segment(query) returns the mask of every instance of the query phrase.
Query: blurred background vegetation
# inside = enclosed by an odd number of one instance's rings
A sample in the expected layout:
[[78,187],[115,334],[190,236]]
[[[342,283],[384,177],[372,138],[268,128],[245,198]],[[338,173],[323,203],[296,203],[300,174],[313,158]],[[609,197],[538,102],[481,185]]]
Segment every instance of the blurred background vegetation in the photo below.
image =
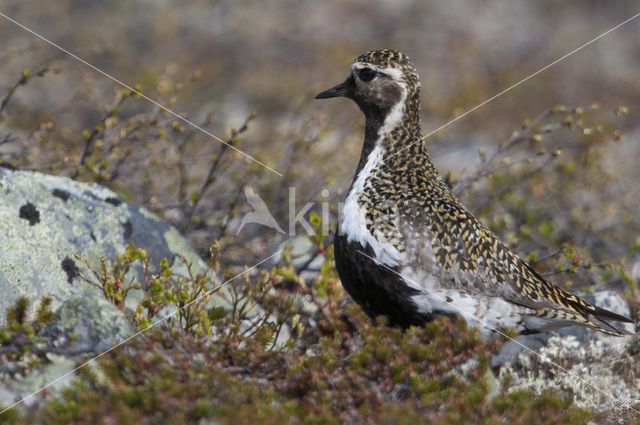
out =
[[[365,50],[383,47],[401,49],[412,57],[422,78],[424,132],[436,128],[634,14],[633,1],[572,3],[512,1],[395,2],[387,1],[296,2],[156,1],[62,1],[54,3],[2,0],[2,12],[200,126],[283,174],[284,178],[247,159],[142,98],[123,95],[123,87],[3,18],[0,30],[3,46],[0,56],[0,97],[14,92],[2,111],[0,160],[19,166],[106,184],[127,199],[147,207],[181,228],[203,254],[213,239],[221,236],[228,249],[222,260],[239,264],[263,257],[273,247],[265,242],[277,235],[269,229],[250,224],[236,239],[233,217],[248,210],[241,187],[250,183],[286,229],[289,185],[296,187],[296,205],[329,200],[334,208],[344,197],[360,153],[363,121],[357,108],[347,101],[313,102],[313,94],[343,80],[351,60]],[[455,182],[474,173],[481,161],[479,149],[489,155],[523,123],[557,104],[589,109],[595,102],[600,107],[585,127],[600,125],[610,134],[614,127],[628,138],[622,143],[610,143],[611,138],[560,130],[504,155],[516,161],[545,147],[548,153],[528,163],[508,167],[490,180],[482,179],[463,194],[463,200],[513,243],[526,239],[525,252],[549,253],[550,243],[575,242],[602,261],[618,258],[639,245],[638,228],[637,106],[640,101],[638,24],[633,21],[431,137],[430,151],[437,166]],[[257,115],[242,134],[233,134],[255,111]],[[508,202],[495,206],[486,201],[499,193]],[[613,112],[623,104],[632,113],[619,117]],[[552,162],[546,159],[558,148],[563,155]],[[514,187],[514,178],[528,179],[530,183]]]
[[[0,11],[281,173],[282,177],[236,152],[0,16],[0,161],[19,167],[106,184],[127,200],[145,206],[181,229],[200,253],[206,254],[213,240],[220,239],[221,263],[230,266],[250,265],[271,254],[285,237],[268,228],[249,224],[236,236],[240,217],[249,210],[242,188],[252,185],[284,229],[288,229],[289,187],[296,187],[296,212],[309,201],[319,214],[322,202],[330,202],[333,221],[354,173],[360,152],[364,122],[358,109],[348,101],[314,102],[313,95],[342,81],[353,58],[368,49],[396,48],[410,55],[423,81],[423,129],[426,134],[637,13],[637,2],[631,0],[571,2],[504,0],[430,2],[412,1],[185,1],[60,1],[0,0]],[[640,21],[633,21],[566,59],[430,137],[432,159],[471,210],[540,269],[574,290],[609,286],[626,293],[637,317],[637,282],[640,277],[640,169],[637,165],[640,133]],[[323,250],[332,238],[313,240]]]

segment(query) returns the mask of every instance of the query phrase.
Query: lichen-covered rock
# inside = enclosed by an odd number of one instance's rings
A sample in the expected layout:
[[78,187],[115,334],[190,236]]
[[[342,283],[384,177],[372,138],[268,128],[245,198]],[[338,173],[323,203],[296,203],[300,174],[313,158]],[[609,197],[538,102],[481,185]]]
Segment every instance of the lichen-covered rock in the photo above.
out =
[[[607,412],[620,412],[640,403],[640,365],[637,361],[640,340],[638,336],[620,337],[612,336],[583,327],[575,326],[565,328],[552,332],[520,336],[504,345],[500,353],[492,358],[491,365],[495,368],[500,367],[499,373],[502,380],[509,376],[510,390],[523,389],[531,389],[539,393],[548,388],[569,392],[577,406]],[[629,306],[619,294],[611,291],[597,291],[595,295],[579,294],[590,302],[619,314],[630,317]],[[632,324],[619,324],[630,331],[635,331]]]
[[[585,344],[591,341],[599,341],[607,346],[620,348],[628,338],[616,337],[599,332],[586,327],[578,326],[572,326],[549,332],[526,335],[522,335],[513,340],[506,342],[500,353],[492,358],[491,366],[495,368],[508,363],[514,363],[522,353],[531,355],[533,351],[537,352],[542,348],[546,346],[552,337],[557,336],[562,338],[571,337],[577,341]],[[597,291],[594,295],[588,294],[581,294],[579,295],[591,303],[599,306],[623,316],[630,317],[630,309],[627,303],[618,293],[611,291]],[[616,325],[631,332],[635,332],[633,324],[627,323],[620,323]]]
[[513,364],[507,364],[500,369],[500,377],[503,381],[508,376],[509,391],[524,389],[534,390],[538,394],[547,389],[554,389],[567,394],[572,398],[577,406],[607,413],[611,422],[627,423],[624,418],[628,416],[635,417],[634,409],[640,402],[640,380],[636,379],[640,371],[640,366],[637,361],[637,350],[638,340],[633,337],[629,337],[614,346],[608,345],[602,341],[593,339],[583,342],[572,336],[553,336],[536,353],[521,353]]
[[[187,271],[181,256],[194,263],[197,272],[202,270],[203,264],[184,237],[174,228],[144,209],[121,199],[113,192],[99,185],[76,182],[66,178],[0,167],[0,292],[0,326],[6,325],[6,311],[20,296],[26,296],[36,306],[41,298],[47,296],[53,299],[52,308],[57,318],[44,330],[53,341],[60,342],[72,334],[74,349],[88,352],[105,350],[133,333],[133,329],[121,311],[105,299],[101,291],[75,276],[77,269],[90,276],[83,263],[74,258],[77,253],[97,269],[101,255],[112,261],[131,241],[147,250],[156,267],[164,257],[174,264],[174,273],[183,274]],[[140,299],[141,294],[133,294],[132,299]],[[39,375],[48,374],[41,370]]]

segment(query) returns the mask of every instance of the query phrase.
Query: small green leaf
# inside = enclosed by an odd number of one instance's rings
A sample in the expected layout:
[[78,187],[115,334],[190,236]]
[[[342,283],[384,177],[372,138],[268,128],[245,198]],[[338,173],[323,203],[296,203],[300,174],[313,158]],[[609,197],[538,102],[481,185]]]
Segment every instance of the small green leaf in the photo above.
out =
[[225,317],[227,313],[225,308],[220,306],[214,308],[209,311],[208,316],[211,321],[216,321],[221,319]]

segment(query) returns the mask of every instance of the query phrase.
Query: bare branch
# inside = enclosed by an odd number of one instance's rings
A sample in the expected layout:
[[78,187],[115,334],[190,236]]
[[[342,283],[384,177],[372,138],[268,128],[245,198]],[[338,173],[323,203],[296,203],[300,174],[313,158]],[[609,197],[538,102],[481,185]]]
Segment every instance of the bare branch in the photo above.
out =
[[34,73],[27,70],[23,70],[22,73],[21,78],[17,81],[7,90],[7,94],[4,96],[0,102],[0,116],[6,108],[18,87],[26,84],[29,79],[34,76],[42,77],[43,76],[52,69],[50,64],[48,63]]

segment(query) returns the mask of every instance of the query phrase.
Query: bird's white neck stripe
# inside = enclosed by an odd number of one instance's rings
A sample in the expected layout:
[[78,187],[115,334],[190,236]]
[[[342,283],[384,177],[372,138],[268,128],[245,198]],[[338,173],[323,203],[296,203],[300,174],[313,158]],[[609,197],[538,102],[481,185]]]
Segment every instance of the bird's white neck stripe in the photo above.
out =
[[397,266],[401,261],[402,257],[400,252],[390,243],[384,240],[379,240],[366,228],[366,206],[362,205],[358,202],[359,196],[363,193],[367,178],[371,175],[372,171],[379,165],[383,158],[383,150],[378,140],[375,147],[371,152],[365,165],[354,182],[348,195],[340,215],[340,220],[339,233],[347,236],[347,242],[356,242],[362,245],[363,247],[370,246],[374,252],[375,258],[383,264],[392,267]]
[[369,154],[366,162],[356,178],[350,190],[340,215],[340,223],[339,232],[347,236],[347,242],[358,242],[364,247],[369,246],[373,249],[376,259],[387,266],[397,266],[401,261],[402,255],[395,246],[387,241],[376,238],[366,227],[366,207],[358,202],[359,198],[364,192],[365,186],[372,173],[380,166],[386,153],[383,144],[385,137],[402,121],[404,110],[404,105],[407,95],[407,90],[403,86],[401,98],[392,108],[378,131],[378,137],[374,144],[374,148]]

